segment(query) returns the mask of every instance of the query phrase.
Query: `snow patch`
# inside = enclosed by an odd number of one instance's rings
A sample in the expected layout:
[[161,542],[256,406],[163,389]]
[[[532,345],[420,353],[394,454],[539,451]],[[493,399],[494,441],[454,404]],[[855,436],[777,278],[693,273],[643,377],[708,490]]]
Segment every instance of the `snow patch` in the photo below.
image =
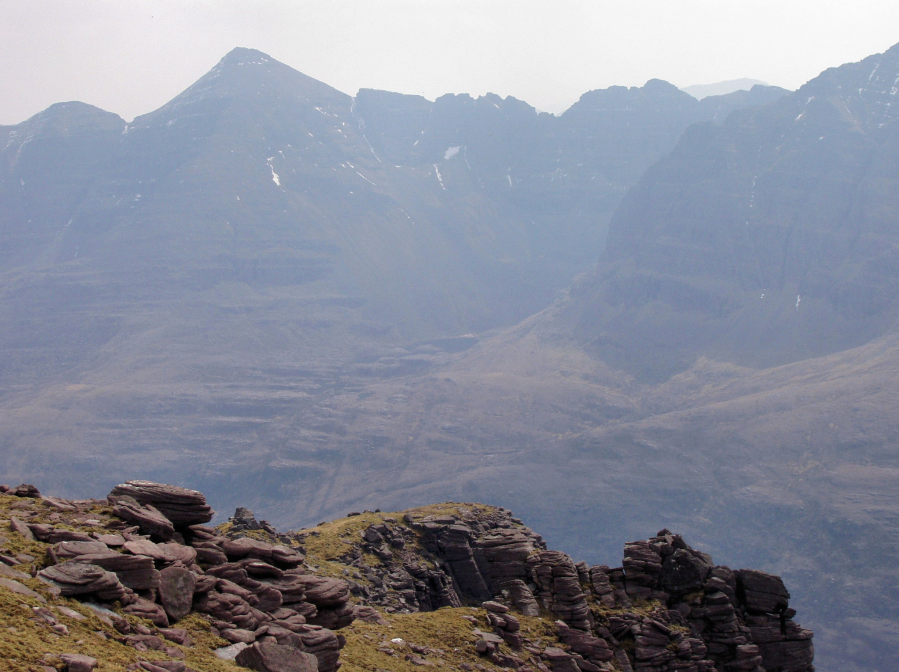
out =
[[444,184],[437,164],[435,163],[436,164],[432,164],[436,172],[436,175],[441,187],[445,192],[446,188]]
[[459,152],[461,148],[460,146],[455,146],[447,148],[444,155],[444,160],[449,160],[456,156]]
[[377,186],[374,182],[367,178],[358,171],[356,171],[357,176],[358,175],[367,182],[368,182],[374,186]]
[[281,187],[280,177],[275,171],[271,162],[274,158],[274,156],[267,158],[267,164],[271,171],[272,177],[272,181],[277,185],[275,186]]
[[797,309],[799,308],[801,300],[801,295],[797,294],[797,297],[795,307]]

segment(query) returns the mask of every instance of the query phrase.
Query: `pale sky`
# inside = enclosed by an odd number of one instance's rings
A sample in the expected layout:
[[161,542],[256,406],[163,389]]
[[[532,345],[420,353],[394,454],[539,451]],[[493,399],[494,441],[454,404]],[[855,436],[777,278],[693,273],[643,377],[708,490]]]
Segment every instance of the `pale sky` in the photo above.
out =
[[884,51],[899,41],[899,0],[551,0],[0,0],[0,125],[17,123],[58,101],[80,100],[119,114],[127,120],[156,109],[194,82],[234,46],[253,47],[350,95],[364,87],[419,94],[431,99],[448,92],[513,95],[543,110],[561,112],[585,91],[615,84],[634,86],[656,77],[684,86],[748,77],[793,89],[827,68]]

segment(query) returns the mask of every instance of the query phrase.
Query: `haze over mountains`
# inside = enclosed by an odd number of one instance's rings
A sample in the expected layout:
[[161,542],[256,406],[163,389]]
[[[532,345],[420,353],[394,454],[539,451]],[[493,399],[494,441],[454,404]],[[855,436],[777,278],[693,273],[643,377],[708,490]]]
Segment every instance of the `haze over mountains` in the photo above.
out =
[[36,479],[62,493],[93,492],[134,474],[202,488],[221,501],[247,502],[280,524],[304,524],[357,507],[399,508],[440,499],[483,500],[512,507],[572,554],[603,561],[621,541],[670,525],[697,539],[727,539],[710,551],[727,562],[759,565],[786,575],[818,643],[819,670],[890,669],[896,664],[896,427],[893,413],[899,357],[896,338],[899,45],[882,55],[827,71],[793,94],[768,86],[699,101],[663,81],[591,92],[557,118],[511,98],[446,96],[436,101],[365,89],[353,99],[252,50],[237,49],[177,99],[132,123],[77,102],[58,105],[17,126],[0,129],[5,161],[0,183],[0,306],[2,479]]

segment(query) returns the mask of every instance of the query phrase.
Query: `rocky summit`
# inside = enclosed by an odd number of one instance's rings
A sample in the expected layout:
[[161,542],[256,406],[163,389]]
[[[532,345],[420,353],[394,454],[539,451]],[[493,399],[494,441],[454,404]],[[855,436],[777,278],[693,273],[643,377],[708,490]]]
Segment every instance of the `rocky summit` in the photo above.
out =
[[778,575],[715,565],[710,556],[689,546],[681,536],[662,529],[655,537],[625,544],[622,565],[615,568],[575,561],[563,551],[549,550],[542,537],[505,509],[478,504],[447,503],[395,513],[357,512],[311,529],[282,533],[244,507],[217,528],[204,525],[214,513],[198,491],[145,481],[129,481],[115,487],[105,500],[69,500],[41,495],[36,486],[0,487],[0,622],[9,633],[0,644],[0,657],[11,671],[218,672],[242,667],[263,672],[333,672],[338,669],[376,671],[437,667],[468,672],[506,669],[524,672],[814,672],[812,632],[795,623],[788,590]]

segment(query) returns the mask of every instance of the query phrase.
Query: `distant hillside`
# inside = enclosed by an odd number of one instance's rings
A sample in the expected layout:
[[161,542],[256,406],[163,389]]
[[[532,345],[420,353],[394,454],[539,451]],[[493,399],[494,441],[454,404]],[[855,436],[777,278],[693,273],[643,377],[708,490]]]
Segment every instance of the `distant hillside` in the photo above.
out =
[[680,89],[689,94],[695,98],[701,100],[709,96],[716,96],[729,94],[741,90],[751,90],[755,85],[767,86],[767,83],[760,80],[745,78],[730,80],[709,84],[687,86]]
[[573,286],[567,317],[577,338],[606,362],[645,378],[660,381],[689,367],[700,355],[752,367],[769,367],[860,346],[892,330],[899,311],[899,230],[896,226],[899,186],[899,107],[894,105],[899,66],[899,45],[883,54],[827,71],[798,90],[769,105],[731,114],[723,125],[692,126],[669,156],[651,168],[628,194],[612,220],[608,245],[596,270]]

